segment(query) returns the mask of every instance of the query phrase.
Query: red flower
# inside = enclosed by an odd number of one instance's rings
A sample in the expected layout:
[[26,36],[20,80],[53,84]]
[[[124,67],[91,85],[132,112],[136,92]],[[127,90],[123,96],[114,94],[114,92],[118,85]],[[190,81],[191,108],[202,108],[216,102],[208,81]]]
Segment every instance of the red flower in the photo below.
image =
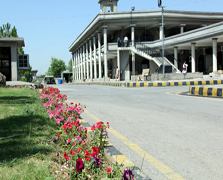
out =
[[104,124],[101,120],[99,123],[98,121],[96,127],[99,129],[103,129],[103,124]]
[[65,151],[64,154],[64,158],[68,161],[69,161],[69,157],[66,153]]
[[85,160],[89,161],[90,160],[89,155],[90,155],[88,151],[86,149],[85,151]]
[[107,126],[109,129],[110,125],[109,127],[109,122],[107,122]]
[[60,131],[57,135],[58,138],[60,135]]
[[92,125],[91,130],[95,130],[95,124],[93,124],[93,127]]
[[75,155],[75,151],[71,149],[70,152],[70,154],[74,156]]
[[107,170],[106,170],[108,175],[110,175],[111,171],[112,173],[112,168],[107,168]]
[[98,148],[100,147],[92,147],[93,151],[92,149],[91,157],[94,157],[94,154],[97,158],[97,154],[100,149]]
[[79,157],[76,161],[76,171],[78,172],[82,172],[83,168],[84,170],[84,165],[82,159],[80,158]]

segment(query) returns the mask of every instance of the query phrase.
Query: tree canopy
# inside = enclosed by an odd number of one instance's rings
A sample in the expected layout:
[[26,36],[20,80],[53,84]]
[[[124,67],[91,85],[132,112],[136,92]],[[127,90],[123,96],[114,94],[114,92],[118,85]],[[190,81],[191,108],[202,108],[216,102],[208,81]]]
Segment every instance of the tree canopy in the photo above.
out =
[[70,59],[70,61],[68,63],[67,70],[70,72],[72,72],[72,59]]
[[53,75],[55,77],[61,77],[61,73],[67,69],[67,68],[64,61],[63,60],[51,57],[51,63],[49,69],[48,67],[48,72],[45,74],[49,75]]
[[[0,26],[0,38],[3,37],[18,37],[17,30],[15,27],[15,25],[11,30],[11,24],[7,23],[8,24],[2,24],[4,25]],[[18,47],[18,54],[24,54],[24,51],[22,47]]]

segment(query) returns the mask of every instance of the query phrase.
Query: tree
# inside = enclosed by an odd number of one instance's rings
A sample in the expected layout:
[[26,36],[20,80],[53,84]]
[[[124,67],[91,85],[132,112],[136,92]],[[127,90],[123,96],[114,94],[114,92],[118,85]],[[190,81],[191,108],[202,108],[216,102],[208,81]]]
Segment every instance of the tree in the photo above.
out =
[[67,69],[69,72],[72,72],[72,60],[71,58],[68,64]]
[[[12,30],[10,30],[11,26],[11,24],[7,23],[8,24],[3,24],[3,26],[0,26],[0,38],[3,37],[18,37],[17,30],[14,25],[13,29],[12,27]],[[24,51],[22,47],[18,47],[18,54],[24,54]]]
[[64,61],[63,60],[51,57],[51,63],[49,69],[48,67],[48,72],[45,74],[49,75],[53,75],[55,77],[61,77],[61,73],[66,70],[66,66]]

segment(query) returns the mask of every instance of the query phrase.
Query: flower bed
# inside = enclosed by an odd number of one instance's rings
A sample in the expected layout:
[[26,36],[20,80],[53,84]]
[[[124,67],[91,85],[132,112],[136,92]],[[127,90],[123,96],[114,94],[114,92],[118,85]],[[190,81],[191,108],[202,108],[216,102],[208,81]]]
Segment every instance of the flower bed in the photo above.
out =
[[75,104],[71,103],[69,105],[63,101],[67,100],[67,96],[60,93],[59,89],[51,87],[46,86],[42,91],[40,95],[43,105],[46,108],[50,118],[52,120],[58,125],[58,130],[57,134],[53,140],[56,143],[64,149],[64,153],[56,152],[56,156],[59,156],[61,159],[61,171],[66,171],[69,175],[71,179],[105,179],[103,178],[119,179],[123,178],[125,180],[134,179],[134,177],[131,170],[125,170],[123,174],[120,170],[120,165],[116,164],[110,164],[106,158],[104,154],[104,144],[107,137],[108,137],[107,128],[109,128],[109,123],[99,122],[91,127],[92,132],[91,138],[87,138],[87,128],[83,127],[80,120],[80,114],[84,111],[84,107],[79,104]]

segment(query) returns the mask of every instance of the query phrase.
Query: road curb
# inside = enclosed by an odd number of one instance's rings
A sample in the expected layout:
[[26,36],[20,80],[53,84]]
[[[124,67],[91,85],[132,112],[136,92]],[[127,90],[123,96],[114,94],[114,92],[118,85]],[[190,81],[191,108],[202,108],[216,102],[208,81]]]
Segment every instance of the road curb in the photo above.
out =
[[203,80],[199,81],[182,81],[164,82],[82,82],[70,83],[73,85],[103,85],[108,86],[125,87],[158,87],[175,86],[182,86],[199,85],[210,85],[223,84],[223,80]]
[[189,88],[189,93],[193,95],[208,96],[219,97],[223,97],[223,90],[222,88],[218,88],[204,87],[193,87],[193,86]]

